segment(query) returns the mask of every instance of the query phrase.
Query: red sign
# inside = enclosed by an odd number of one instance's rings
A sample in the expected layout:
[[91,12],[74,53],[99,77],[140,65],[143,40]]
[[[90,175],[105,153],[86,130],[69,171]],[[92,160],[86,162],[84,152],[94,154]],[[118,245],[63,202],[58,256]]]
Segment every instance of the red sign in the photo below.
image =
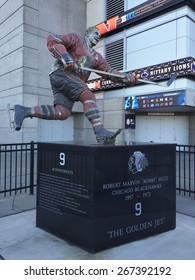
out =
[[110,19],[105,22],[101,23],[95,26],[98,28],[101,35],[116,29],[117,27],[117,21],[119,18],[119,16],[116,16]]

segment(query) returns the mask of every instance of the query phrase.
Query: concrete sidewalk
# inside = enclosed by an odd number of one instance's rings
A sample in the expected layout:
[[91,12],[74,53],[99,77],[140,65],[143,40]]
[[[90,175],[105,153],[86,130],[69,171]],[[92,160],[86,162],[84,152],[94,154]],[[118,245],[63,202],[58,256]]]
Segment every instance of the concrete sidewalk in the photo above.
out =
[[[117,260],[194,260],[195,258],[195,200],[193,199],[177,196],[177,204],[176,229],[150,237],[106,250],[95,254],[92,254],[80,248],[70,244],[63,240],[55,236],[40,229],[35,226],[36,216],[36,209],[26,211],[25,207],[35,205],[35,198],[31,196],[32,197],[24,198],[23,208],[23,212],[16,214],[0,218],[0,227],[1,231],[0,238],[0,253],[6,260],[110,260],[108,259]],[[15,209],[10,211],[12,212],[17,210],[18,204],[21,197],[16,200],[15,198]],[[31,200],[32,205],[29,204],[28,199]],[[4,212],[6,207],[4,202]],[[29,205],[24,205],[26,202]]]

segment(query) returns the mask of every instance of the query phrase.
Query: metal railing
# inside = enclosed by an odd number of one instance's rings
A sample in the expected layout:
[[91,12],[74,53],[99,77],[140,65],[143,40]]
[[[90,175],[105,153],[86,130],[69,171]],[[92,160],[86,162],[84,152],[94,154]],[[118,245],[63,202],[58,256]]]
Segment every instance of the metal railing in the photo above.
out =
[[[28,192],[33,195],[35,189],[37,185],[37,143],[31,142],[32,143],[12,144],[6,144],[0,145],[0,195],[2,194],[6,196],[18,193]],[[176,145],[176,189],[178,194],[195,198],[195,146],[181,145]]]
[[28,191],[32,195],[37,184],[37,158],[36,160],[37,152],[37,143],[31,142],[32,143],[12,144],[6,144],[0,145],[0,194],[3,194],[4,197],[10,195],[18,193],[23,193]]
[[176,148],[176,188],[178,192],[178,194],[195,198],[195,146],[181,145],[177,145]]

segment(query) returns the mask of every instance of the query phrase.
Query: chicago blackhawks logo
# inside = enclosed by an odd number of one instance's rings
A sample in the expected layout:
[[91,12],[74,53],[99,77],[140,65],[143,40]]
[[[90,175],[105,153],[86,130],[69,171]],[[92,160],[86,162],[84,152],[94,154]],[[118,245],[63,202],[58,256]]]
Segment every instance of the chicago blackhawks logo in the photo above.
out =
[[130,156],[128,163],[130,173],[131,171],[134,175],[135,174],[139,172],[142,172],[148,165],[149,167],[149,163],[146,157],[145,158],[145,154],[139,151],[135,151],[131,157]]

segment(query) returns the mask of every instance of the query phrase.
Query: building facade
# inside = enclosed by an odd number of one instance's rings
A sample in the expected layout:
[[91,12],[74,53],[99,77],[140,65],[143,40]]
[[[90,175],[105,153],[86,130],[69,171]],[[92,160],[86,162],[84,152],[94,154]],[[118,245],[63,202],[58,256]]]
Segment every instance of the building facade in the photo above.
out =
[[123,127],[122,133],[117,137],[122,141],[128,141],[170,143],[190,145],[195,145],[195,11],[195,0],[147,0],[114,0],[58,0],[24,1],[1,0],[1,19],[0,39],[1,49],[0,56],[3,66],[0,75],[0,115],[1,143],[37,141],[95,140],[91,127],[83,113],[81,104],[77,103],[70,118],[64,122],[58,121],[47,121],[35,119],[25,119],[21,132],[10,132],[7,127],[5,112],[7,103],[13,104],[17,103],[31,106],[52,103],[52,96],[48,76],[53,59],[48,52],[45,41],[48,33],[83,32],[86,27],[97,25],[102,35],[102,39],[96,48],[109,62],[113,66],[124,72],[138,72],[142,79],[155,81],[161,84],[167,82],[173,73],[177,73],[178,77],[169,87],[139,83],[135,86],[126,86],[101,79],[96,74],[92,74],[88,85],[95,93],[105,127],[113,131]]
[[[138,72],[143,79],[155,80],[160,83],[167,81],[176,72],[178,76],[175,82],[168,87],[163,87],[139,83],[134,87],[121,87],[121,85],[116,86],[111,83],[100,80],[92,81],[90,85],[96,92],[97,96],[102,94],[100,89],[104,89],[103,98],[106,103],[115,104],[117,99],[122,111],[110,112],[111,117],[107,116],[109,124],[113,118],[113,124],[120,125],[115,118],[121,118],[121,125],[124,129],[123,138],[128,141],[149,142],[166,142],[180,144],[191,145],[195,145],[195,84],[194,80],[195,68],[195,40],[194,33],[195,29],[194,16],[195,1],[175,1],[167,0],[158,1],[153,0],[149,1],[114,1],[119,3],[124,2],[124,12],[114,10],[111,17],[101,21],[97,26],[101,30],[104,41],[104,50],[115,44],[117,47],[117,42],[123,41],[123,71]],[[113,56],[107,58],[113,63],[119,59],[114,52]],[[102,11],[105,7],[105,2],[107,2],[107,6],[112,5],[111,1],[102,1]],[[91,10],[88,14],[92,15],[92,4]],[[92,22],[93,16],[90,17]]]
[[[42,120],[35,119],[25,119],[21,131],[17,132],[11,132],[8,127],[8,123],[6,113],[6,106],[9,102],[11,107],[15,104],[20,104],[26,106],[34,106],[44,104],[52,104],[53,101],[51,88],[49,80],[49,73],[54,60],[47,48],[46,41],[47,36],[51,33],[62,34],[68,32],[73,32],[83,33],[86,27],[86,3],[81,0],[32,0],[20,0],[16,1],[12,0],[0,0],[0,59],[1,63],[0,76],[0,143],[19,143],[23,142],[47,140],[51,141],[56,140],[73,139],[74,129],[74,116],[65,122],[46,122]],[[73,110],[82,112],[82,108],[78,107]]]

